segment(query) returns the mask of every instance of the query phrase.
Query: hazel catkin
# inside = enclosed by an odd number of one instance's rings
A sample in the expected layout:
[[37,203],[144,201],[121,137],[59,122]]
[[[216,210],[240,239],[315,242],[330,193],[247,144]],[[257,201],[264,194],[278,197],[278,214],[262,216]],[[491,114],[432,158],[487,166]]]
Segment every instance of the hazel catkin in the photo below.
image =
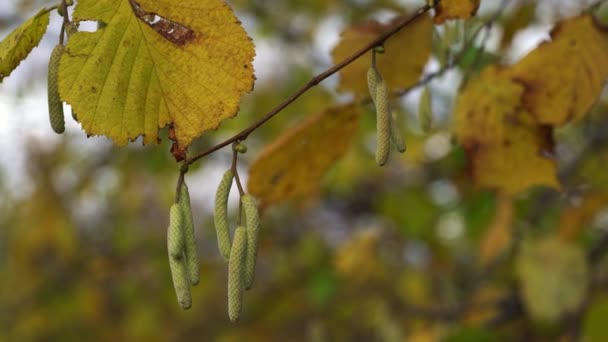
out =
[[420,127],[423,132],[427,133],[431,130],[433,118],[432,100],[430,90],[427,85],[424,89],[420,98],[418,115],[419,113],[419,118]]
[[223,176],[216,193],[215,201],[214,220],[220,254],[228,261],[230,256],[230,251],[231,247],[230,242],[230,236],[228,220],[228,216],[227,203],[233,180],[233,174],[232,170],[227,170]]
[[48,66],[48,100],[49,116],[52,129],[59,134],[63,133],[65,130],[65,124],[63,108],[63,104],[60,97],[58,87],[58,73],[60,60],[65,48],[62,44],[56,45],[51,54]]
[[389,100],[387,92],[387,87],[385,81],[382,80],[378,82],[376,89],[376,96],[377,128],[377,139],[376,160],[379,166],[385,165],[388,159],[390,150],[391,128],[391,116],[389,106]]
[[246,228],[240,225],[235,231],[233,243],[230,253],[228,269],[228,312],[230,320],[234,322],[239,319],[242,308],[244,284],[244,269],[245,257],[247,249],[247,237]]
[[397,123],[397,116],[395,112],[393,111],[391,115],[391,140],[398,152],[403,153],[406,151],[406,145],[404,140],[399,130],[399,126]]
[[243,209],[245,214],[247,239],[247,249],[245,261],[245,275],[244,286],[247,290],[251,288],[254,280],[258,247],[259,231],[260,222],[259,217],[259,213],[256,199],[252,196],[246,193],[242,198]]
[[174,287],[178,301],[181,307],[185,310],[189,309],[191,307],[192,299],[190,289],[190,282],[186,265],[184,257],[178,258],[174,258],[170,256],[169,258],[170,266]]
[[167,236],[167,244],[170,258],[179,259],[183,256],[184,247],[184,243],[183,228],[184,220],[182,212],[178,204],[173,204],[170,209],[170,219]]
[[378,82],[381,80],[381,77],[375,66],[370,66],[367,73],[367,79],[369,92],[373,102],[376,103],[376,90]]
[[196,242],[189,191],[185,181],[181,187],[179,199],[179,206],[183,219],[183,227],[184,253],[189,277],[191,285],[197,285],[200,279],[198,255],[196,247]]

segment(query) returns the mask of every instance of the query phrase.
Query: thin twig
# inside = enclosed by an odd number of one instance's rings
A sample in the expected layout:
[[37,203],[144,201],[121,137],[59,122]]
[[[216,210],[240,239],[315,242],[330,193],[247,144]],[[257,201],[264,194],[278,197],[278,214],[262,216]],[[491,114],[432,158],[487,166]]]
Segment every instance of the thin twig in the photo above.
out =
[[181,188],[185,181],[185,173],[187,172],[188,168],[186,167],[182,167],[180,170],[180,171],[178,179],[176,186],[175,197],[175,203],[179,203],[181,191]]
[[239,207],[237,217],[237,225],[241,225],[242,215],[241,216],[242,210],[242,198],[245,194],[238,172],[238,152],[235,147],[237,142],[235,142],[232,146],[233,155],[232,159],[231,168],[239,193]]
[[436,0],[434,7],[427,4],[419,9],[411,16],[403,20],[356,52],[339,63],[331,67],[313,78],[293,94],[253,124],[230,138],[201,153],[190,158],[185,162],[189,165],[206,156],[236,141],[242,140],[246,140],[251,133],[271,119],[302,95],[321,82],[336,73],[356,60],[375,47],[380,46],[389,38],[419,18],[441,2]]
[[60,37],[60,44],[64,45],[64,39],[67,28],[68,29],[71,24],[70,17],[69,19],[68,7],[65,1],[66,0],[62,0],[59,6],[62,8],[63,14],[63,23],[61,28]]
[[238,152],[234,149],[234,145],[233,147],[233,155],[231,167],[239,192],[240,196],[242,197],[245,193],[242,186],[238,172],[237,164],[238,160]]

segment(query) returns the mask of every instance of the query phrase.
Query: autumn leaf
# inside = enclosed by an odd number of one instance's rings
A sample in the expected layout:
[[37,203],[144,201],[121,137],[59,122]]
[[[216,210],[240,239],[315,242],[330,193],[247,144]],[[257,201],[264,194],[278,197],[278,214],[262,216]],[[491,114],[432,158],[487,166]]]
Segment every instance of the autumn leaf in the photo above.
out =
[[447,20],[454,19],[467,19],[475,15],[480,4],[480,0],[442,0],[436,8],[436,14],[433,21],[437,24],[441,24]]
[[254,80],[252,62],[254,54],[253,44],[227,4],[220,0],[198,1],[140,0],[138,5],[127,0],[81,0],[73,13],[76,21],[98,20],[108,25],[94,32],[79,32],[71,36],[60,66],[60,92],[62,99],[72,105],[85,131],[91,135],[105,135],[121,146],[143,134],[145,144],[157,143],[158,129],[170,124],[174,126],[176,138],[181,148],[185,148],[204,131],[217,128],[221,121],[234,116],[238,109],[241,96],[252,89]]
[[11,73],[29,54],[38,44],[46,31],[49,21],[49,10],[43,9],[34,16],[20,26],[6,37],[0,44],[0,83],[6,77],[8,77]]
[[523,84],[526,89],[524,100],[526,107],[537,119],[540,123],[558,126],[580,119],[589,111],[600,95],[608,75],[608,28],[600,26],[591,16],[587,15],[569,19],[558,24],[551,33],[552,40],[542,44],[525,57],[513,67],[513,78]]
[[552,127],[539,125],[523,107],[521,103],[524,87],[510,79],[509,73],[492,66],[485,69],[478,78],[470,82],[458,98],[455,116],[455,129],[458,140],[464,147],[470,160],[473,177],[478,186],[500,189],[507,194],[516,194],[532,186],[541,185],[559,188],[559,184],[556,178],[556,163],[547,156],[553,150]]
[[587,288],[587,265],[584,251],[577,245],[566,242],[556,237],[550,237],[535,241],[526,241],[516,261],[517,274],[519,278],[519,282],[527,311],[533,318],[542,321],[551,321],[555,320],[565,313],[576,310],[584,298]]
[[[418,19],[387,40],[384,45],[385,53],[377,55],[377,65],[390,90],[405,88],[417,82],[431,54],[431,47],[432,23],[429,17],[423,16]],[[332,50],[333,62],[338,63],[366,45],[380,34],[386,31],[404,18],[398,17],[390,23],[385,25],[377,22],[370,22],[349,27],[341,35],[340,43]],[[372,52],[369,52],[340,71],[340,80],[338,86],[338,91],[352,92],[359,97],[369,96],[367,81],[367,71],[371,64]]]
[[260,201],[260,206],[263,208],[279,202],[291,199],[303,199],[317,192],[323,176],[333,164],[345,154],[356,132],[359,115],[357,107],[353,105],[345,105],[331,108],[309,118],[295,127],[282,134],[278,139],[268,146],[264,150],[251,166],[248,187],[249,192]]

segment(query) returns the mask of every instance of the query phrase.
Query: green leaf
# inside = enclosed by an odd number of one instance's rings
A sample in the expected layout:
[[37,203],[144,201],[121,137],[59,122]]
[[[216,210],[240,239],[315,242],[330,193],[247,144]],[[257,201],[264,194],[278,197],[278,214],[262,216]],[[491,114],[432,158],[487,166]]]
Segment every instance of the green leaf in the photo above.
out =
[[608,297],[604,294],[601,298],[594,299],[587,313],[586,311],[583,329],[583,340],[590,342],[600,342],[605,340],[608,335],[608,327],[606,324],[606,317],[608,317]]
[[20,26],[0,42],[0,83],[6,77],[8,77],[15,68],[27,57],[34,47],[38,45],[47,28],[49,21],[49,13],[47,9],[43,9],[34,16]]
[[469,327],[461,327],[455,330],[449,337],[443,339],[443,342],[491,342],[500,341],[499,337],[496,332],[491,330],[487,330],[483,328]]
[[159,128],[173,124],[176,139],[182,149],[207,130],[217,128],[222,120],[233,117],[238,109],[241,96],[252,89],[254,80],[252,62],[255,52],[251,41],[228,5],[220,0],[199,1],[141,0],[136,3],[128,0],[81,0],[75,10],[74,21],[102,21],[108,25],[94,32],[79,32],[72,35],[60,66],[60,92],[62,99],[72,105],[85,131],[91,135],[105,135],[121,146],[143,134],[145,144],[157,142]]

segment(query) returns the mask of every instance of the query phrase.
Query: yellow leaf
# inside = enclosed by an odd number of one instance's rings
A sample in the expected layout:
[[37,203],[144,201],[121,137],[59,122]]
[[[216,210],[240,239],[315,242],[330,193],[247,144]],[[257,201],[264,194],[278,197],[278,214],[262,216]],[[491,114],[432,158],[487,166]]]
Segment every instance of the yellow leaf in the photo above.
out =
[[378,265],[378,258],[380,243],[380,235],[378,231],[373,229],[359,231],[353,235],[351,239],[347,241],[337,250],[334,262],[334,267],[337,273],[345,278],[358,283],[364,283],[372,279],[376,279],[381,275],[383,268]]
[[8,77],[15,68],[27,57],[34,47],[38,45],[47,28],[49,21],[49,10],[43,9],[34,16],[20,26],[0,42],[0,83],[6,77]]
[[517,273],[522,294],[527,311],[534,319],[545,321],[553,321],[559,318],[562,314],[575,311],[584,299],[588,284],[587,271],[587,265],[584,251],[577,245],[565,242],[557,237],[551,237],[536,241],[529,241],[524,244],[521,251],[516,260]]
[[333,164],[345,154],[356,131],[359,117],[359,112],[356,106],[352,105],[331,108],[313,116],[281,135],[278,139],[268,146],[264,150],[251,166],[248,184],[248,190],[252,195],[260,200],[260,207],[264,208],[276,203],[290,199],[305,199],[317,191],[322,177]]
[[468,307],[463,316],[463,320],[468,325],[481,325],[492,320],[501,314],[501,307],[498,305],[488,305],[488,303],[495,303],[509,296],[508,290],[494,284],[484,284],[472,294]]
[[537,124],[532,116],[521,107],[521,98],[524,91],[523,86],[511,80],[508,73],[492,66],[485,69],[479,77],[471,82],[459,97],[456,108],[455,130],[458,140],[464,147],[470,160],[473,178],[479,186],[503,190],[507,195],[521,192],[532,186],[541,185],[560,188],[556,175],[556,163],[547,156],[553,148],[552,127]]
[[[387,40],[384,46],[385,50],[384,54],[377,54],[377,65],[382,77],[387,83],[389,91],[407,87],[413,84],[418,80],[431,53],[432,22],[429,17],[423,16],[415,21]],[[394,25],[404,19],[400,17],[385,25],[375,22],[370,22],[349,27],[342,34],[339,44],[332,50],[333,62],[338,63],[348,57]],[[370,51],[340,71],[339,91],[352,92],[359,97],[368,96],[367,71],[371,64],[372,53]]]
[[[145,144],[157,142],[158,129],[170,124],[174,125],[176,138],[181,148],[185,148],[204,131],[217,128],[221,121],[234,116],[238,109],[241,96],[252,89],[254,80],[252,62],[254,54],[253,44],[227,4],[220,0],[185,0],[177,3],[169,0],[139,0],[140,7],[131,5],[130,0],[80,0],[73,15],[76,21],[97,20],[108,24],[95,32],[78,32],[71,36],[60,66],[60,92],[62,99],[71,104],[86,133],[93,135],[105,135],[121,146],[143,134]],[[153,14],[160,16],[156,22]]]
[[482,265],[487,265],[493,261],[511,245],[512,237],[513,203],[511,197],[503,194],[498,194],[498,202],[496,215],[491,225],[484,235],[480,243],[480,253],[479,257]]
[[467,19],[475,15],[480,4],[480,0],[442,0],[436,8],[436,14],[433,21],[437,24],[441,24],[447,20],[454,19]]
[[527,108],[537,119],[539,123],[559,126],[580,119],[589,111],[600,95],[608,75],[608,28],[602,27],[590,16],[580,16],[563,21],[554,28],[551,34],[552,40],[541,45],[513,66],[513,78],[525,86],[524,102]]

